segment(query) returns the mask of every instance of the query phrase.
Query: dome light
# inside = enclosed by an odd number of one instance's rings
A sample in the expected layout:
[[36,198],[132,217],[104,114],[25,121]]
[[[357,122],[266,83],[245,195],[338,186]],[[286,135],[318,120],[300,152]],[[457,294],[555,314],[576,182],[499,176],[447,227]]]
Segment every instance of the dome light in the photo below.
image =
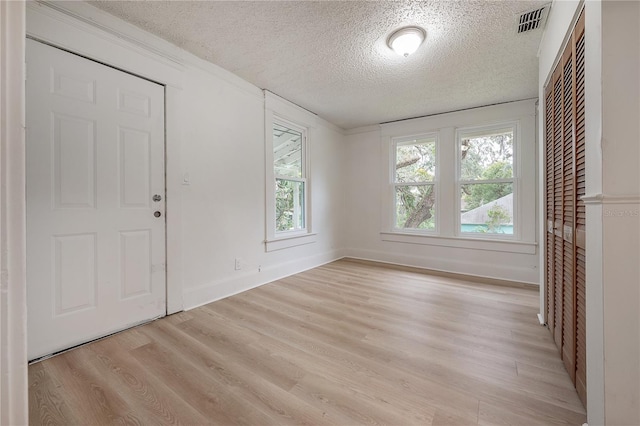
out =
[[388,46],[398,54],[398,55],[406,57],[415,52],[423,42],[426,36],[426,33],[424,29],[417,27],[404,27],[393,32],[390,36],[387,41]]

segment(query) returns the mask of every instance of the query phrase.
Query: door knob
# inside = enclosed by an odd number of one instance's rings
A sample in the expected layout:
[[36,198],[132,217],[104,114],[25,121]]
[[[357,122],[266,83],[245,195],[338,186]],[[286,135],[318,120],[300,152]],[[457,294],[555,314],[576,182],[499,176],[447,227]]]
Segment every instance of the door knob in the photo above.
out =
[[153,195],[152,199],[154,202],[158,202],[162,200],[162,199],[161,195],[157,194],[156,194],[154,195]]
[[155,211],[154,214],[155,217],[157,218],[161,216],[163,214],[159,211]]

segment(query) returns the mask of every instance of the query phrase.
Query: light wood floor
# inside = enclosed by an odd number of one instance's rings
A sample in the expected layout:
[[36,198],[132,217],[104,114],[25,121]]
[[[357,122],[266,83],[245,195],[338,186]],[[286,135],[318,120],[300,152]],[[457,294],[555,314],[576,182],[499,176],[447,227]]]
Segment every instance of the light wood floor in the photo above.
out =
[[526,425],[581,424],[587,419],[547,329],[537,323],[539,293],[531,289],[479,284],[341,260],[202,307],[142,326],[29,366],[30,424],[161,424],[282,425],[291,424],[330,425],[383,424],[391,425],[498,424]]

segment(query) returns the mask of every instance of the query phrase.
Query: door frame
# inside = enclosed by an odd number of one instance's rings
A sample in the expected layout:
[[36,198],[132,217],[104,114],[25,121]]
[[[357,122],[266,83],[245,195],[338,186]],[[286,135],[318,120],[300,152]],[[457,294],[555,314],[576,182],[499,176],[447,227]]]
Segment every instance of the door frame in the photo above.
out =
[[25,3],[21,1],[0,3],[0,119],[3,123],[0,127],[0,227],[1,240],[0,269],[0,338],[0,424],[28,424],[28,393],[26,339],[26,319],[25,220],[25,143],[24,119],[25,93],[24,79],[25,29]]
[[[149,35],[147,40],[138,39],[124,34],[124,30],[132,31],[122,23],[117,23],[122,32],[110,30],[100,25],[94,20],[90,20],[52,3],[28,2],[26,8],[26,34],[28,38],[41,42],[164,86],[165,100],[165,190],[166,197],[165,212],[166,311],[167,315],[183,310],[181,242],[182,238],[181,224],[182,208],[181,194],[180,115],[180,100],[184,66],[173,56],[153,47],[153,43],[158,43]],[[94,14],[105,15],[89,5],[85,4],[80,6]]]

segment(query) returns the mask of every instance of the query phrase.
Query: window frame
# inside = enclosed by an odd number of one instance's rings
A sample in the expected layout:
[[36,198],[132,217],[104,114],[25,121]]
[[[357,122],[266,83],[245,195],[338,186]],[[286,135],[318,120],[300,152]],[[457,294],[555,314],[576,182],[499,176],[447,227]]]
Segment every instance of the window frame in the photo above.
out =
[[[307,233],[308,201],[308,180],[307,176],[308,162],[307,149],[308,132],[307,128],[280,117],[274,113],[272,124],[271,149],[273,153],[273,127],[277,124],[295,131],[301,133],[301,156],[300,173],[301,177],[296,177],[285,175],[277,175],[275,169],[275,159],[272,161],[273,177],[272,183],[276,183],[278,179],[296,182],[303,183],[304,187],[304,192],[302,212],[302,218],[303,226],[295,229],[278,231],[275,222],[277,218],[277,204],[274,197],[274,224],[275,237],[285,238]],[[294,213],[295,211],[295,205],[296,197],[294,197]],[[273,194],[275,198],[275,188]]]
[[[455,173],[456,195],[455,207],[456,209],[454,235],[463,238],[483,240],[497,240],[520,241],[520,223],[519,194],[520,180],[519,176],[520,126],[518,121],[507,121],[488,125],[464,127],[456,128],[455,137]],[[513,191],[513,234],[469,232],[462,232],[462,186],[472,184],[491,184],[494,183],[511,183]],[[502,179],[488,179],[465,180],[461,179],[462,169],[462,138],[477,137],[509,130],[513,132],[512,178]]]
[[[440,199],[440,188],[439,181],[440,165],[439,132],[427,132],[418,134],[391,137],[390,141],[389,164],[389,185],[390,189],[389,198],[391,206],[389,229],[391,233],[400,234],[435,236],[439,235]],[[399,186],[425,186],[432,185],[435,192],[435,198],[434,202],[435,206],[434,213],[435,217],[433,229],[401,228],[397,226],[397,192],[396,188]],[[396,182],[397,147],[404,145],[408,145],[421,139],[432,139],[435,146],[435,171],[433,180],[422,182]]]
[[[313,232],[312,221],[312,181],[311,158],[311,145],[316,124],[316,117],[297,106],[274,94],[264,90],[265,102],[264,140],[265,154],[265,251],[269,252],[317,242],[317,233]],[[285,180],[304,181],[304,228],[282,231],[276,231],[276,179],[274,157],[273,129],[275,123],[302,132],[302,178],[296,178],[289,176],[281,176]]]

